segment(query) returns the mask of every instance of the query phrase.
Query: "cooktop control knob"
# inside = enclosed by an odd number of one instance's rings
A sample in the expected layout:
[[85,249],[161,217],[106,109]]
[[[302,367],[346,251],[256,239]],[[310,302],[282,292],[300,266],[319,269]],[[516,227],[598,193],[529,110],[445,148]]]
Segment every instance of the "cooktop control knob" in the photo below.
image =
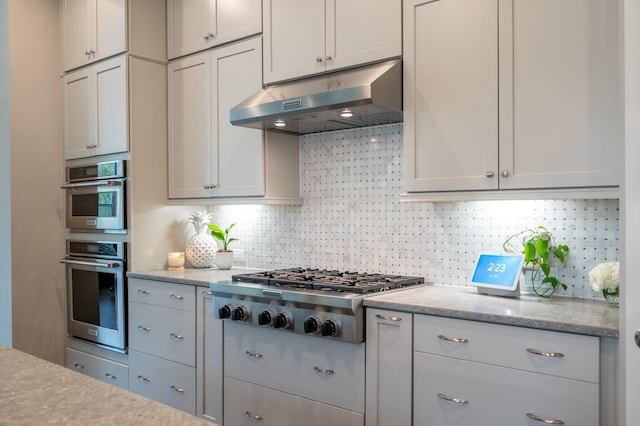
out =
[[231,314],[234,309],[233,305],[229,304],[227,304],[218,309],[218,314],[220,319],[227,319],[231,318]]
[[248,320],[249,316],[249,311],[248,307],[244,306],[241,306],[236,308],[231,311],[231,320],[236,321],[244,321]]
[[305,319],[303,326],[304,324],[304,332],[308,334],[315,334],[319,332],[320,330],[321,320],[316,316],[310,316]]
[[280,312],[275,316],[274,323],[274,328],[282,328],[287,329],[292,328],[292,324],[293,324],[291,316],[288,312]]
[[321,326],[321,332],[322,336],[327,336],[331,337],[339,335],[341,331],[340,322],[336,319],[332,318],[324,321]]
[[274,315],[273,311],[269,309],[264,309],[266,310],[261,311],[259,315],[258,316],[258,324],[262,326],[270,326],[272,323]]

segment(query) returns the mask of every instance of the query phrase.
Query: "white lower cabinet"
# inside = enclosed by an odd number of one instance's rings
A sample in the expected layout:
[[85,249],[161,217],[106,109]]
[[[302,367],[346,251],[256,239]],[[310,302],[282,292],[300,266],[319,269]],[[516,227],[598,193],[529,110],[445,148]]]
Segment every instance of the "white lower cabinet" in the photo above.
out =
[[414,352],[414,425],[446,426],[477,425],[516,425],[561,424],[586,426],[599,424],[599,413],[598,406],[599,388],[598,384],[549,375],[535,373],[476,362],[423,353]]
[[183,364],[133,350],[129,350],[129,360],[130,390],[134,392],[154,400],[195,415],[196,411],[196,386],[195,367]]
[[257,420],[256,415],[263,418],[262,424],[271,424],[279,426],[309,424],[364,425],[365,363],[365,344],[353,344],[295,334],[285,331],[265,329],[225,321],[224,326],[224,424],[234,425]]
[[225,425],[237,426],[242,425],[287,426],[326,426],[330,425],[349,426],[362,426],[364,422],[363,414],[335,407],[287,393],[232,378],[225,377]]
[[66,367],[82,373],[99,380],[119,387],[127,390],[129,386],[128,379],[128,365],[113,361],[72,348],[66,348]]

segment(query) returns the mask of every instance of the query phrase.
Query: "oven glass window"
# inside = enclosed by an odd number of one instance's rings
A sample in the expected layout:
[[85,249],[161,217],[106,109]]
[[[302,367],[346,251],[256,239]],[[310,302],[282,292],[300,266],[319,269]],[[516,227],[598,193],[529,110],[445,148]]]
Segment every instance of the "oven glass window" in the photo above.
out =
[[79,217],[83,216],[94,217],[112,217],[116,216],[117,208],[117,192],[113,191],[114,192],[102,192],[86,194],[74,194],[72,197],[72,208],[73,216]]
[[117,330],[117,301],[116,274],[72,269],[72,278],[73,318],[78,321],[91,324],[102,327]]

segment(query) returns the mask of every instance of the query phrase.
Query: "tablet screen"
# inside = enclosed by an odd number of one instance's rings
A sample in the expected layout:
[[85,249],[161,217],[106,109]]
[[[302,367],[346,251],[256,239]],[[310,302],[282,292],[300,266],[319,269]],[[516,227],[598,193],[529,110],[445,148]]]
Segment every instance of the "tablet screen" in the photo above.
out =
[[510,254],[480,254],[478,258],[472,280],[472,284],[477,286],[510,290],[516,289],[524,259],[524,255]]

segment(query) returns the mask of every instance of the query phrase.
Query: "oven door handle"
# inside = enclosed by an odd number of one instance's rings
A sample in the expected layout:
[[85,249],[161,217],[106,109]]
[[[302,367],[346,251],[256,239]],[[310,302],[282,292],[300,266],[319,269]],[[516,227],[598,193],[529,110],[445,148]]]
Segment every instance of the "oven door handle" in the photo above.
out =
[[101,267],[111,269],[121,268],[121,264],[116,262],[110,263],[104,263],[92,262],[73,260],[64,259],[59,262],[63,263],[75,265],[87,266],[96,267]]
[[66,189],[70,189],[82,187],[103,186],[119,186],[123,184],[125,178],[119,178],[115,179],[103,180],[74,183],[65,184],[60,187]]

